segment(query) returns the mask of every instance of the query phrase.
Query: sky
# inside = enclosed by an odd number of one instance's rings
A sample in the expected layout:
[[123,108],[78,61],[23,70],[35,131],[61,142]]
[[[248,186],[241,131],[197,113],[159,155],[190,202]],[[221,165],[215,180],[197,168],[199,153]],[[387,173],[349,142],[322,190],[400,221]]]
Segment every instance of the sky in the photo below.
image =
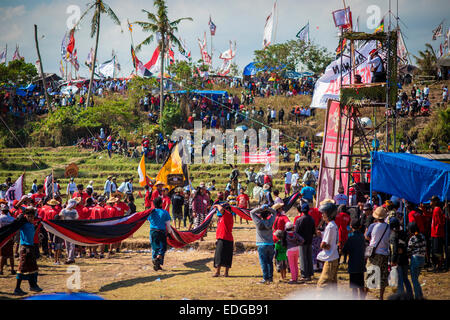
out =
[[[254,51],[262,49],[262,43],[265,20],[272,10],[275,0],[167,0],[169,19],[173,20],[184,17],[191,17],[194,21],[183,21],[179,26],[179,37],[186,40],[187,47],[191,50],[194,62],[201,58],[197,39],[207,33],[208,51],[211,45],[208,23],[210,16],[217,27],[216,34],[212,39],[213,45],[213,66],[217,67],[222,63],[218,56],[229,47],[229,41],[236,41],[237,47],[235,62],[241,71],[248,63],[253,61]],[[12,57],[16,44],[27,62],[35,63],[37,59],[34,38],[34,24],[38,25],[39,43],[45,73],[59,73],[59,66],[61,59],[60,49],[63,37],[79,13],[83,13],[93,0],[1,0],[0,5],[0,51],[8,46],[8,62]],[[278,0],[274,24],[272,43],[280,43],[293,39],[299,30],[309,22],[311,41],[333,52],[338,45],[338,31],[331,16],[333,11],[343,8],[343,1],[352,9],[354,23],[359,15],[359,30],[366,32],[374,32],[373,26],[384,14],[386,28],[388,23],[389,0]],[[102,16],[98,57],[100,63],[111,59],[112,49],[116,52],[122,70],[120,76],[129,76],[133,68],[130,51],[131,39],[127,24],[127,18],[131,22],[147,19],[141,9],[156,12],[151,0],[105,0],[121,21],[121,26],[114,25],[108,16]],[[398,0],[400,23],[409,52],[414,55],[425,48],[425,43],[431,43],[435,49],[439,48],[440,41],[432,41],[432,32],[446,17],[450,17],[450,6],[448,0]],[[79,74],[85,78],[88,74],[88,69],[84,64],[90,49],[95,43],[95,39],[90,37],[90,21],[93,13],[88,13],[75,34],[78,59],[81,66]],[[150,60],[157,43],[153,43],[143,48],[136,56],[145,63]],[[138,25],[133,26],[133,39],[136,46],[148,36]],[[396,25],[397,0],[391,0],[392,26]],[[444,20],[445,32],[450,25],[450,19]]]

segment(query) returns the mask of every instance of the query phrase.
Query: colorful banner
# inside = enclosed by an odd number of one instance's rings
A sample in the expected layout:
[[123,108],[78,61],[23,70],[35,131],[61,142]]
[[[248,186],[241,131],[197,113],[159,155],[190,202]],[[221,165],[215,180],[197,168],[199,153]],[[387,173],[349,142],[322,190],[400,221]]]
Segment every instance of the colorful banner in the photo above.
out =
[[[328,104],[328,99],[340,101],[341,69],[341,57],[330,64],[326,69],[323,76],[316,81],[312,102],[310,108],[326,109]],[[362,83],[370,83],[372,78],[371,67],[367,62],[369,58],[370,51],[377,48],[375,41],[370,41],[355,52],[355,61],[357,66],[355,72],[356,74],[360,75],[362,79]],[[342,77],[343,75],[342,84],[350,84],[350,73],[351,69],[349,57],[344,56],[342,59]]]
[[[321,168],[319,173],[318,204],[325,199],[333,199],[337,192],[340,186],[344,187],[346,194],[348,190],[348,167],[350,158],[346,155],[350,154],[350,149],[353,138],[353,121],[345,116],[343,111],[340,116],[340,102],[330,100],[327,112],[324,134],[324,139],[322,147],[321,160]],[[341,130],[339,136],[339,121]]]
[[277,160],[275,153],[255,153],[243,152],[242,155],[242,163],[249,164],[258,164],[275,163]]

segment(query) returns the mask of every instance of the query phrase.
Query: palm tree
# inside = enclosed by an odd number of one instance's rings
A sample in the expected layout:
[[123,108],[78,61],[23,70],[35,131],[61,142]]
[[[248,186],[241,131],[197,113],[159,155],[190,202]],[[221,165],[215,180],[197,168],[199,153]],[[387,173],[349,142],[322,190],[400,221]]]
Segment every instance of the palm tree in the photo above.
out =
[[142,11],[147,14],[148,21],[136,21],[135,23],[142,27],[143,31],[152,33],[136,47],[136,51],[141,51],[142,46],[150,44],[154,39],[154,35],[157,35],[158,41],[158,46],[161,54],[160,63],[161,76],[160,81],[160,121],[162,118],[164,103],[163,89],[164,71],[164,58],[166,49],[169,45],[169,42],[177,46],[180,52],[184,51],[181,43],[175,35],[178,30],[178,26],[181,21],[186,20],[194,21],[189,17],[181,18],[173,21],[169,21],[168,14],[168,10],[164,0],[154,0],[154,5],[157,9],[157,13],[155,14],[143,9]]
[[120,26],[121,22],[113,11],[104,1],[100,0],[93,0],[93,2],[89,4],[87,10],[83,14],[80,19],[78,23],[80,23],[90,10],[94,8],[94,13],[91,22],[91,39],[96,35],[96,39],[94,53],[93,61],[88,91],[87,104],[89,106],[91,95],[93,81],[97,56],[98,44],[99,40],[100,28],[100,22],[101,14],[107,14],[111,19],[114,23]]
[[436,76],[437,70],[437,60],[438,60],[435,52],[433,48],[429,43],[425,44],[426,50],[424,51],[419,51],[418,54],[420,56],[414,56],[419,67],[419,68],[424,75]]

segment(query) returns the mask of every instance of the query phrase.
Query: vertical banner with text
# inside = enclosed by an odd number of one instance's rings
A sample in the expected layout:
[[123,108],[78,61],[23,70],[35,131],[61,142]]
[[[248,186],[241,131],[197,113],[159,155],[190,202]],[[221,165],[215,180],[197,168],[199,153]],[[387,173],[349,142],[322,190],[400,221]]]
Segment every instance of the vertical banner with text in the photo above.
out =
[[349,112],[340,112],[341,107],[339,101],[329,100],[328,105],[324,133],[324,137],[321,156],[321,167],[319,175],[318,204],[325,199],[333,199],[339,187],[342,186],[347,194],[348,190],[348,169],[350,158],[351,146],[353,138],[353,122],[351,117],[350,119],[344,114],[349,114]]

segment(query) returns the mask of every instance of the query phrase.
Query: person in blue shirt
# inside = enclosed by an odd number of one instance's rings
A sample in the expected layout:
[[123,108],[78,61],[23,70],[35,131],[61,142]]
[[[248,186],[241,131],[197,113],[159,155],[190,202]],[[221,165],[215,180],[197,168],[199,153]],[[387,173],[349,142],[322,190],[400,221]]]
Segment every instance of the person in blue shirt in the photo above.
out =
[[110,159],[112,154],[112,149],[113,143],[111,139],[109,142],[108,140],[107,149],[109,157]]
[[309,181],[305,182],[306,186],[302,188],[301,192],[302,196],[302,198],[306,200],[310,206],[312,205],[314,198],[314,197],[316,194],[316,192],[314,188],[310,186],[311,182]]
[[16,287],[13,294],[21,296],[27,294],[21,288],[21,284],[22,280],[28,280],[31,291],[38,292],[43,290],[37,285],[38,269],[34,247],[34,242],[35,230],[34,221],[36,214],[36,209],[33,207],[28,207],[24,210],[24,214],[18,217],[18,220],[25,219],[27,220],[20,229],[20,238],[19,261],[19,265],[16,277],[17,280]]
[[148,220],[150,223],[150,239],[152,251],[152,258],[155,271],[162,270],[161,266],[164,262],[164,256],[167,249],[167,232],[172,232],[170,224],[171,219],[170,215],[167,211],[162,209],[162,197],[158,197],[153,200],[154,208],[149,215]]

